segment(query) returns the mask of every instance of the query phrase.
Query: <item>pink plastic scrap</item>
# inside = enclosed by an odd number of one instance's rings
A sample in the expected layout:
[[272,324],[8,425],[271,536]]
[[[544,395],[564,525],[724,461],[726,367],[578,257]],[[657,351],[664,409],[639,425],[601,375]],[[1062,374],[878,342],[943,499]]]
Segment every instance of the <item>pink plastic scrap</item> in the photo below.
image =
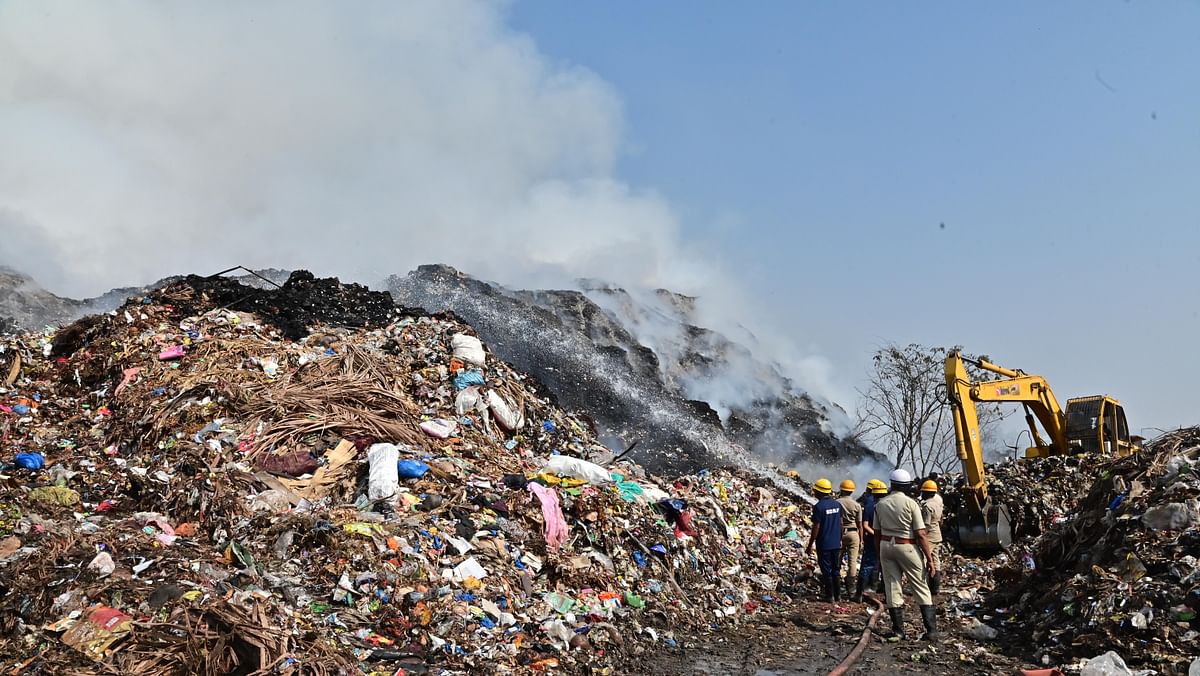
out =
[[142,367],[132,367],[123,370],[124,377],[115,390],[114,396],[119,396],[125,388],[133,382],[142,370]]
[[185,353],[185,347],[182,345],[176,345],[165,349],[159,353],[159,360],[164,361],[172,360],[182,358]]
[[560,506],[557,494],[553,489],[531,481],[527,486],[529,491],[537,496],[541,504],[545,525],[544,534],[547,545],[556,550],[565,542],[567,534],[567,527]]

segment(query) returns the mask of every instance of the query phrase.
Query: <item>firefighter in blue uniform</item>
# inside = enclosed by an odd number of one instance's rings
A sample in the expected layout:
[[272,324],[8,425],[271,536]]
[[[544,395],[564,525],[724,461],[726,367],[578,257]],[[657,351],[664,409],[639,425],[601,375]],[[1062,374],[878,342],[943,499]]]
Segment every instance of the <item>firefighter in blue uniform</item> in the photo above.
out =
[[819,500],[813,507],[812,528],[806,550],[811,555],[815,546],[818,551],[818,562],[822,579],[823,591],[822,600],[829,602],[840,600],[839,572],[840,568],[843,523],[842,506],[832,497],[832,484],[829,479],[823,478],[813,484],[813,491]]

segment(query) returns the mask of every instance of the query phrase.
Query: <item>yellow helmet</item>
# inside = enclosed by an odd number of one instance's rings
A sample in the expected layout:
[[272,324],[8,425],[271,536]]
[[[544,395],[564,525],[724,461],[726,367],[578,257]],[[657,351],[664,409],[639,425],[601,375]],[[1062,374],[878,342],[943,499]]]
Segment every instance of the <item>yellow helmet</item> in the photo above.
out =
[[932,480],[926,480],[921,487],[921,492],[935,492],[939,491],[937,483]]
[[813,484],[813,489],[815,493],[822,494],[828,494],[832,492],[832,484],[830,480],[825,478],[821,478]]
[[841,482],[840,487],[840,491],[848,491],[852,492],[856,489],[856,485],[854,481],[850,479],[846,479]]
[[867,484],[867,488],[873,493],[886,493],[888,490],[887,486],[881,480],[875,479],[870,479]]

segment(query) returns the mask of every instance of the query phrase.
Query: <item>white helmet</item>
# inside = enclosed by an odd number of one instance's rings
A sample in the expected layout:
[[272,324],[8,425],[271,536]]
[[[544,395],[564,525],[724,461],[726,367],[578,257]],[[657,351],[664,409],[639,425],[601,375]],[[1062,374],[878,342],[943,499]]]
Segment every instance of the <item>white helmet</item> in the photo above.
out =
[[897,483],[908,484],[912,483],[912,476],[907,470],[901,469],[897,469],[892,471],[889,476],[891,483]]

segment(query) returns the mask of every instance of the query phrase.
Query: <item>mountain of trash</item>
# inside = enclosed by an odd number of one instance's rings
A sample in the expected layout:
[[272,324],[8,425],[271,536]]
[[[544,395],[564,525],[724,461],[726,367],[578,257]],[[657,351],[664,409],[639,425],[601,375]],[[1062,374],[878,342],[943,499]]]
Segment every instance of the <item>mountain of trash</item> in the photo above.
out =
[[638,443],[637,458],[653,467],[687,472],[703,464],[725,460],[748,448],[753,456],[787,466],[804,462],[850,467],[867,457],[883,460],[861,445],[841,438],[834,428],[845,423],[846,413],[834,404],[817,400],[804,393],[772,364],[761,360],[744,344],[696,324],[695,299],[660,289],[645,297],[600,283],[583,281],[581,291],[513,290],[473,278],[445,265],[426,265],[403,277],[389,277],[388,289],[399,302],[439,310],[450,310],[473,326],[500,357],[537,376],[565,407],[591,416],[612,446]]
[[1186,674],[1200,650],[1200,426],[1172,431],[1145,445],[1141,452],[1124,458],[1108,459],[1085,456],[1016,460],[989,468],[989,481],[994,481],[996,498],[1009,505],[1019,526],[1012,549],[986,562],[956,557],[953,573],[958,589],[957,609],[977,631],[1008,644],[1008,650],[1037,664],[1064,664],[1081,657],[1098,660],[1112,650],[1130,668],[1095,673],[1133,673],[1142,668],[1165,674]]
[[[743,330],[736,340],[698,325],[696,299],[663,290],[639,295],[595,281],[580,281],[581,291],[561,290],[518,291],[474,279],[444,265],[429,265],[386,281],[390,293],[398,303],[452,313],[472,325],[497,356],[536,376],[556,403],[592,421],[604,443],[620,450],[631,449],[630,456],[658,471],[689,472],[704,466],[727,461],[747,452],[758,460],[785,466],[820,464],[848,470],[866,458],[882,461],[882,457],[843,436],[849,425],[846,413],[836,404],[811,397],[751,348],[755,337]],[[142,295],[179,281],[180,277],[167,278],[147,287],[115,289],[99,297],[80,301],[49,294],[24,275],[0,268],[0,331],[60,325],[85,314],[110,311],[130,296]],[[285,270],[241,270],[235,281],[259,289],[276,288],[289,277]]]
[[538,380],[500,360],[458,317],[396,306],[387,294],[296,271],[280,288],[249,286],[223,278],[187,277],[135,298],[109,314],[87,317],[58,330],[0,336],[0,666],[11,673],[241,674],[426,673],[636,673],[640,654],[677,644],[676,636],[738,625],[786,604],[803,589],[812,567],[801,546],[806,520],[805,500],[737,467],[712,466],[668,481],[600,444],[594,421],[560,408]]

